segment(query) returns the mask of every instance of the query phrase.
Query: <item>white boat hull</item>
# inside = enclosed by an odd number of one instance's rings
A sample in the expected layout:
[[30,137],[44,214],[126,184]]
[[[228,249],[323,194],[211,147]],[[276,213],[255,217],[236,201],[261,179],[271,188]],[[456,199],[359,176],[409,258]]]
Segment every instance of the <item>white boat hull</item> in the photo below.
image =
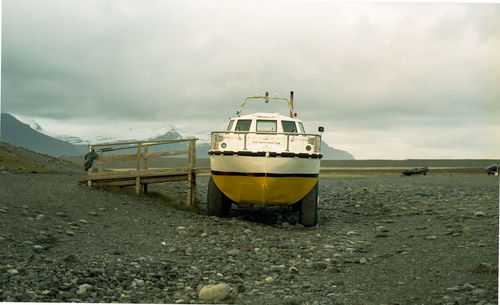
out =
[[269,205],[277,205],[286,207],[299,201],[311,191],[318,179],[320,164],[320,160],[312,158],[286,157],[271,157],[267,154],[266,156],[210,155],[210,161],[213,179],[219,189],[234,202],[242,206],[250,204]]

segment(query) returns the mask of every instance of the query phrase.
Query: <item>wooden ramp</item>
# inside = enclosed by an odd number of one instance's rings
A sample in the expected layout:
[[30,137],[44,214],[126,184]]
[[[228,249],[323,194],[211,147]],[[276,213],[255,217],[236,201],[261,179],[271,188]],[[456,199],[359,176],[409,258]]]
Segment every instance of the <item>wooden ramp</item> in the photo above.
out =
[[[194,205],[196,198],[196,176],[197,170],[195,169],[196,155],[196,139],[188,139],[184,140],[147,141],[135,142],[126,142],[103,144],[89,145],[90,150],[100,147],[97,151],[98,155],[96,167],[88,171],[87,186],[131,186],[135,185],[137,194],[141,194],[141,190],[147,193],[148,189],[148,184],[177,181],[188,181],[188,187],[186,205]],[[149,160],[166,156],[182,155],[188,154],[188,163],[186,167],[172,168],[149,168]],[[189,146],[188,150],[180,151],[165,151],[149,152],[151,146],[167,145],[182,142],[189,142]],[[105,169],[104,164],[124,161],[136,161],[136,168],[121,168]],[[118,150],[134,150],[136,153],[116,154]],[[112,155],[103,155],[111,152],[116,152]]]

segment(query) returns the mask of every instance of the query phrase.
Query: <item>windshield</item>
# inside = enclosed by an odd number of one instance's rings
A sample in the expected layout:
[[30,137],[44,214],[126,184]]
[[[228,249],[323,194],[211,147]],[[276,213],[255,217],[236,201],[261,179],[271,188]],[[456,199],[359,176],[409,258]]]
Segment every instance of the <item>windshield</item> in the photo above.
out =
[[305,133],[305,130],[303,125],[302,122],[298,122],[300,129],[301,133]]
[[249,131],[250,129],[251,124],[251,120],[238,120],[237,123],[235,131]]
[[234,120],[230,120],[229,125],[228,123],[227,131],[233,130],[232,129],[232,128],[234,124]]
[[282,126],[284,134],[285,133],[297,133],[296,125],[294,121],[282,121]]
[[277,121],[273,120],[257,120],[257,132],[276,132],[277,130]]

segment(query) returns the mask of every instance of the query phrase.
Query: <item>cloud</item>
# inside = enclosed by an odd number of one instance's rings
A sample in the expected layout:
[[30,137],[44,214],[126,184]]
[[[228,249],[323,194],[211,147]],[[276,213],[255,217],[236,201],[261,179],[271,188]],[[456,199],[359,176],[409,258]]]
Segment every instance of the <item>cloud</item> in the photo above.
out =
[[[238,109],[243,98],[254,93],[256,82],[258,90],[288,96],[290,90],[295,91],[296,109],[301,119],[330,128],[348,129],[353,136],[374,132],[381,135],[390,131],[394,139],[415,138],[420,128],[430,128],[436,137],[446,137],[450,129],[491,130],[498,127],[500,89],[496,86],[500,75],[500,4],[368,3],[349,3],[294,1],[101,1],[49,0],[43,1],[3,0],[3,32],[2,111],[33,117],[105,125],[112,121],[131,122],[166,122],[201,130],[217,128]],[[373,143],[374,154],[386,155],[386,148]]]

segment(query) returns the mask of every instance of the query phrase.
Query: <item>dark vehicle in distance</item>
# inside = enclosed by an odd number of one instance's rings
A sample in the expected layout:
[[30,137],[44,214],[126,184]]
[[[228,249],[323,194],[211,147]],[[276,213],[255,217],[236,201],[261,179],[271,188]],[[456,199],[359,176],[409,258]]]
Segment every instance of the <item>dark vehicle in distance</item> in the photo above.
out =
[[498,164],[492,164],[485,168],[485,169],[488,175],[494,174],[498,173],[499,169],[499,168]]
[[429,170],[427,167],[421,167],[423,168],[419,168],[405,169],[402,173],[402,174],[408,176],[416,174],[421,174],[426,175]]

